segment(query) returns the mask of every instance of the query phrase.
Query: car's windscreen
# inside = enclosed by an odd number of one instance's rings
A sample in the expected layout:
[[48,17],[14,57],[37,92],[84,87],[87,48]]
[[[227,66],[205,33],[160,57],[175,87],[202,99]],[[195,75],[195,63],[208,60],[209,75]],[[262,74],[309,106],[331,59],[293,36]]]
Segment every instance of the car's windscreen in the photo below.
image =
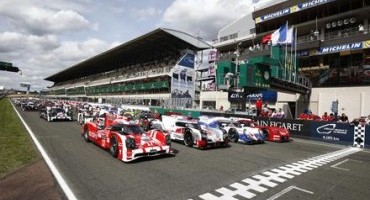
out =
[[57,113],[61,112],[65,112],[65,110],[61,108],[53,108],[52,112],[57,112]]
[[118,124],[120,125],[115,125],[115,129],[119,130],[119,132],[121,132],[125,134],[141,134],[145,133],[145,132],[140,126],[136,125]]
[[164,130],[164,127],[159,123],[153,123],[152,125],[152,129]]

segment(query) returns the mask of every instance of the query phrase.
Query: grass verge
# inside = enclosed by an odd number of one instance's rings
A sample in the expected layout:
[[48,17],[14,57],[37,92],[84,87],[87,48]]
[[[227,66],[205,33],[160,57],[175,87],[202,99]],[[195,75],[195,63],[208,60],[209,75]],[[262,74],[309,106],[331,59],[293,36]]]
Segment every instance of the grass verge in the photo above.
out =
[[39,156],[34,147],[31,141],[31,139],[22,123],[18,117],[7,97],[0,100],[0,178],[1,178],[13,171],[35,161]]

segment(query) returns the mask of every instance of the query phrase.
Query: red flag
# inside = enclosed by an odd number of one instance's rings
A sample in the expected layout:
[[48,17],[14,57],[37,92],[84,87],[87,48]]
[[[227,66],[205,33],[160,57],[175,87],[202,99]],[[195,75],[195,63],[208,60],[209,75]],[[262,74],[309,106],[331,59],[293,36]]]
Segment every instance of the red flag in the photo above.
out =
[[262,39],[262,43],[264,44],[272,40],[271,39],[272,34],[267,34],[269,35],[265,35]]

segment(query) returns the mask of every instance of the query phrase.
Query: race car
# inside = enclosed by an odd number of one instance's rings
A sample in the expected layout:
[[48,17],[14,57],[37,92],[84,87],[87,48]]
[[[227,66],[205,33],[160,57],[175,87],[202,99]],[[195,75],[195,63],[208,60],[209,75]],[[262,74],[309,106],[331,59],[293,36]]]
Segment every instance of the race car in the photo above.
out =
[[263,132],[260,128],[256,127],[253,121],[249,119],[235,119],[231,120],[230,118],[230,122],[226,127],[225,125],[224,130],[226,130],[230,137],[230,141],[234,142],[238,142],[248,144],[255,144],[264,143],[265,139],[265,135],[264,137]]
[[36,104],[32,101],[29,101],[23,104],[21,104],[21,107],[23,111],[34,111],[38,110],[38,108]]
[[125,162],[130,162],[139,158],[173,154],[173,150],[171,148],[171,142],[170,135],[156,129],[146,132],[138,125],[134,121],[121,117],[117,118],[117,115],[105,114],[105,124],[103,129],[100,128],[98,123],[94,121],[89,121],[82,125],[82,135],[86,142],[92,142],[104,149],[108,150],[113,157]]
[[91,112],[89,111],[87,110],[89,109],[82,109],[82,108],[78,110],[77,118],[77,122],[81,124],[81,125],[87,122],[92,120],[93,118],[93,116]]
[[60,121],[64,120],[65,121],[72,121],[73,119],[73,117],[71,111],[66,111],[65,109],[58,107],[45,107],[40,110],[40,118],[43,118],[49,122],[56,121]]
[[207,126],[207,123],[198,123],[198,121],[190,119],[187,119],[187,117],[177,116],[170,116],[162,115],[162,121],[164,125],[164,128],[170,132],[171,138],[173,140],[179,141],[183,142],[186,146],[191,147],[195,146],[201,149],[204,149],[208,147],[227,147],[229,140],[228,135],[225,131]]
[[265,140],[270,141],[282,142],[286,142],[290,141],[290,135],[289,130],[280,126],[258,126],[262,131],[265,137]]

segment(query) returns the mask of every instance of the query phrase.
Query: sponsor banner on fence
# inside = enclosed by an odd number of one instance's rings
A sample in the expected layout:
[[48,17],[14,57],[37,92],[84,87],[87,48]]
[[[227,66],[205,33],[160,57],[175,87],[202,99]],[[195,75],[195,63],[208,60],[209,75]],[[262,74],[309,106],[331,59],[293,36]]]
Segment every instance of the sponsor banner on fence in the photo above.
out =
[[310,121],[300,120],[287,119],[269,118],[254,117],[254,119],[259,125],[264,126],[280,126],[289,130],[290,134],[296,136],[301,136],[310,137]]
[[311,125],[311,138],[317,140],[326,141],[324,142],[343,144],[345,143],[352,144],[353,142],[354,126],[347,123],[338,123],[318,122],[311,122],[310,127]]

